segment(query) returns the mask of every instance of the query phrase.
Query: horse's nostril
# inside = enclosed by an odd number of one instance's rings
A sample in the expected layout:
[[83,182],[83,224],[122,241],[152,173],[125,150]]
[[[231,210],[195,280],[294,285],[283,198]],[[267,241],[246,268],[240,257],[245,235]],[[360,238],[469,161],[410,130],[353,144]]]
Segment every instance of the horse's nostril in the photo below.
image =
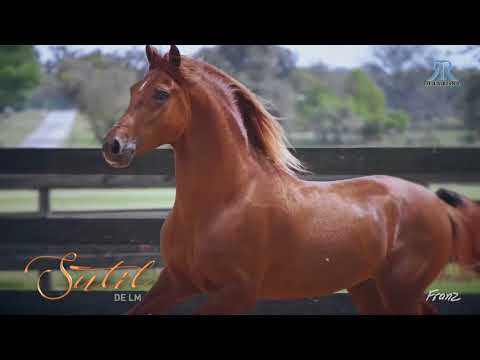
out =
[[121,146],[119,141],[115,139],[112,144],[111,150],[113,154],[118,154],[120,151]]

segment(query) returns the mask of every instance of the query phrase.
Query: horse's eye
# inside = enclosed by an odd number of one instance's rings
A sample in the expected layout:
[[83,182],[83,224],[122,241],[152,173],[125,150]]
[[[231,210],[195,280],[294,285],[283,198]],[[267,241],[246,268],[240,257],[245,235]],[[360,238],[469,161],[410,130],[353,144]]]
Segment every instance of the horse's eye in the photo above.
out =
[[162,90],[155,90],[153,97],[155,100],[160,102],[164,102],[168,99],[169,95],[170,94],[166,91]]

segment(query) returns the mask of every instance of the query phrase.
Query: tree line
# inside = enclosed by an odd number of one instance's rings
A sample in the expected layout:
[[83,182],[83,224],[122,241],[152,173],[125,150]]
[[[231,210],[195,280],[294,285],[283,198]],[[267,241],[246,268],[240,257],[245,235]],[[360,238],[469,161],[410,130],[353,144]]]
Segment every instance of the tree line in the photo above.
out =
[[[478,141],[480,137],[480,73],[477,62],[469,68],[454,68],[454,74],[462,83],[462,87],[424,87],[424,81],[433,74],[433,60],[446,56],[431,46],[373,46],[371,61],[356,69],[331,68],[321,63],[306,67],[298,67],[296,55],[286,48],[270,45],[221,45],[201,49],[194,56],[221,68],[245,84],[264,100],[272,113],[280,118],[289,135],[311,134],[302,141],[306,144],[341,145],[373,143],[390,134],[400,134],[417,129],[445,128],[470,129],[469,137],[464,139],[465,143]],[[33,107],[53,108],[76,107],[87,115],[96,136],[100,140],[107,129],[117,120],[128,104],[130,85],[143,77],[147,66],[144,51],[133,49],[121,54],[95,51],[86,54],[70,50],[64,46],[52,47],[52,58],[42,65],[33,46],[13,45],[0,47],[0,111],[10,108]],[[464,51],[477,52],[479,47],[470,46]]]

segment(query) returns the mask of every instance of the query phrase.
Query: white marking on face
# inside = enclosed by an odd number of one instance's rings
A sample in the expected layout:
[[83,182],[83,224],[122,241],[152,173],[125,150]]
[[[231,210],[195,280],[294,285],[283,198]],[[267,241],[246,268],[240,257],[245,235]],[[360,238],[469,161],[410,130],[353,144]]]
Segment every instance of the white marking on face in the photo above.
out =
[[139,91],[142,91],[145,86],[146,84],[147,86],[148,80],[147,80],[140,86]]

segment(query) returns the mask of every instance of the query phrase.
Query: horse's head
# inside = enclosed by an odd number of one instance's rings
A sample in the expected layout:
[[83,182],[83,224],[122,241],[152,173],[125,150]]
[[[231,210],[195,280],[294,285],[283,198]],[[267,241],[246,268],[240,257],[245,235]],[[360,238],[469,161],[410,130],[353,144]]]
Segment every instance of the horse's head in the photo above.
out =
[[178,48],[172,44],[169,52],[163,57],[154,47],[146,46],[146,53],[149,64],[149,70],[143,80],[138,82],[131,87],[131,96],[129,105],[125,113],[106,135],[103,146],[103,155],[109,165],[120,168],[128,166],[136,154],[141,154],[154,149],[163,144],[173,144],[182,134],[186,126],[189,108],[187,95],[180,85],[178,79],[180,78],[181,58]]

